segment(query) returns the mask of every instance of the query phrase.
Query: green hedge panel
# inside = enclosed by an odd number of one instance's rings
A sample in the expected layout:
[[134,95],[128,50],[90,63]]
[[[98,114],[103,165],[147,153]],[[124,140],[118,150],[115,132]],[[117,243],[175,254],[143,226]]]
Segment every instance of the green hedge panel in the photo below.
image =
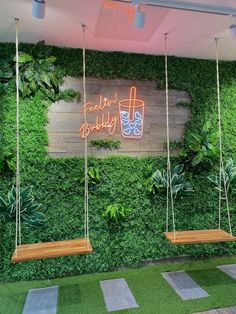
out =
[[[148,195],[144,186],[145,179],[158,167],[165,167],[165,158],[151,157],[142,158],[120,157],[116,156],[103,159],[89,158],[89,165],[98,167],[101,175],[101,180],[97,187],[90,188],[89,205],[90,234],[95,253],[87,256],[74,256],[41,261],[28,262],[14,265],[9,262],[14,249],[15,225],[0,223],[1,240],[0,245],[0,280],[7,281],[56,277],[79,273],[105,271],[124,265],[135,267],[143,260],[188,255],[196,257],[229,254],[236,254],[236,245],[232,243],[177,246],[170,245],[164,238],[166,205],[165,200]],[[50,104],[41,99],[39,94],[35,97],[21,102],[21,160],[22,186],[32,185],[36,200],[42,203],[47,219],[45,228],[35,230],[22,226],[23,243],[76,238],[83,235],[83,187],[80,182],[83,172],[83,158],[62,158],[54,159],[46,156],[47,136],[45,127],[47,120],[47,109]],[[169,57],[170,88],[186,90],[193,99],[189,106],[192,112],[192,120],[186,125],[185,138],[186,146],[191,132],[202,127],[203,122],[207,119],[211,119],[213,125],[217,127],[215,61]],[[100,52],[91,50],[86,52],[87,62],[87,75],[106,79],[117,78],[143,80],[155,80],[158,88],[164,88],[164,56],[155,56],[114,52]],[[189,197],[176,201],[175,208],[178,229],[216,228],[218,204],[216,192],[206,178],[209,173],[187,174],[196,191]],[[222,115],[224,134],[224,155],[235,157],[235,148],[236,88],[235,84],[236,74],[235,62],[220,62],[221,79]],[[7,150],[15,153],[15,96],[12,86],[6,96],[0,101],[1,117],[1,128],[0,132],[1,150]],[[82,76],[82,53],[80,49],[75,49],[51,47],[53,55],[57,56],[57,69],[65,75]],[[125,221],[118,225],[110,224],[102,218],[102,213],[108,205],[117,202],[133,209],[133,213]],[[5,196],[14,181],[14,177],[9,174],[5,174],[0,177],[0,194]],[[14,54],[14,45],[2,43],[0,47],[0,53]],[[233,229],[236,234],[236,214],[235,199],[231,199]],[[29,52],[33,45],[22,44],[20,50]],[[223,215],[223,226],[227,228],[226,211]],[[173,158],[173,163],[177,163],[179,158]]]

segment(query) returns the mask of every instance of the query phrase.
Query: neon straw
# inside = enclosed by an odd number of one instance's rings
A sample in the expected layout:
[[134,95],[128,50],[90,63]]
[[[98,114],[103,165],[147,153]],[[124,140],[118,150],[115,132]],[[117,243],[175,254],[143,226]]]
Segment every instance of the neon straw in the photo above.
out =
[[136,98],[136,88],[134,87],[133,86],[130,90],[129,109],[128,107],[129,113],[130,121],[133,121],[134,117],[135,106]]

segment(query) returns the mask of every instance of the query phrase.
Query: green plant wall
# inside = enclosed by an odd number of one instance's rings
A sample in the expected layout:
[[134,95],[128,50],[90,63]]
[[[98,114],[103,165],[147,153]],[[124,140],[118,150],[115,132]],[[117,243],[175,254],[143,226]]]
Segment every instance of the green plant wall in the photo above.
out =
[[[236,243],[172,246],[167,242],[162,234],[165,229],[165,201],[155,196],[151,196],[146,192],[144,181],[154,170],[165,166],[165,158],[152,157],[138,158],[116,156],[103,159],[89,158],[89,165],[98,167],[101,178],[98,185],[90,188],[89,204],[90,236],[95,252],[87,256],[75,256],[16,264],[11,264],[10,259],[14,249],[15,225],[0,223],[1,238],[0,243],[0,281],[12,281],[39,278],[50,278],[79,273],[105,271],[123,265],[135,267],[143,260],[185,255],[198,256],[232,254],[236,253]],[[23,243],[77,238],[83,235],[83,186],[80,182],[83,175],[83,158],[51,158],[46,156],[47,136],[45,127],[47,120],[47,109],[50,103],[43,100],[39,94],[34,97],[21,102],[21,173],[23,186],[31,185],[37,201],[43,204],[42,208],[48,219],[43,229],[31,229],[23,225],[22,234]],[[216,103],[216,83],[215,62],[211,61],[170,57],[169,62],[170,88],[186,90],[193,99],[189,106],[192,112],[192,120],[186,125],[185,144],[187,145],[191,131],[201,128],[205,119],[211,119],[213,125],[217,126]],[[87,51],[87,75],[99,78],[118,78],[144,80],[155,80],[158,88],[164,88],[164,57],[116,52]],[[176,201],[177,229],[217,228],[217,195],[207,177],[208,173],[204,172],[192,174],[188,171],[187,176],[195,191],[191,196]],[[236,103],[236,62],[220,62],[224,141],[224,155],[232,156],[235,161],[236,143],[235,139]],[[0,138],[1,142],[0,151],[5,150],[15,153],[15,98],[13,85],[6,95],[0,99]],[[82,76],[82,50],[52,47],[54,48],[52,54],[57,57],[57,70],[65,75]],[[101,216],[106,207],[114,203],[121,203],[133,210],[128,219],[117,225],[111,225]],[[14,182],[14,177],[9,172],[0,175],[0,194],[5,195]],[[14,44],[0,44],[0,53],[14,54]],[[233,230],[236,235],[236,198],[231,200]],[[26,52],[30,50],[31,45],[22,44],[20,50]],[[227,230],[226,212],[224,212],[223,225]],[[173,158],[174,165],[178,162],[178,158]]]

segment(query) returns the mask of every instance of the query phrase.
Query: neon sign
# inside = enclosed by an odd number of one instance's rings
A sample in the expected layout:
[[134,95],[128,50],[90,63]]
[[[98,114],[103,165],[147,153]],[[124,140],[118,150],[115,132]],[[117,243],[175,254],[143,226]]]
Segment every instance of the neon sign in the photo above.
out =
[[[98,131],[103,131],[107,130],[109,135],[112,135],[116,131],[119,120],[120,122],[120,126],[121,134],[124,138],[128,138],[133,139],[142,137],[143,133],[144,115],[144,101],[136,98],[137,91],[135,86],[130,88],[129,98],[118,101],[118,96],[116,92],[112,98],[102,97],[104,96],[100,95],[98,103],[88,102],[83,106],[83,110],[87,113],[97,113],[96,117],[95,122],[82,122],[80,129],[80,133],[82,138],[88,137],[92,133]],[[108,111],[111,107],[116,105],[117,109],[117,113],[112,114]]]
[[120,100],[119,105],[120,118],[121,124],[121,128],[122,136],[125,138],[138,138],[142,137],[143,133],[144,108],[144,101],[137,99],[136,98],[136,89],[137,88],[133,87],[130,90],[130,95],[129,99]]
[[[129,2],[126,3],[126,2],[121,3],[115,2],[112,0],[104,0],[103,3],[103,8],[106,8],[115,9],[128,14],[128,19],[129,23],[133,23],[135,14],[137,10],[138,9],[134,6],[129,5]],[[143,11],[143,6],[141,5],[140,4],[139,8],[142,13]]]
[[113,98],[111,99],[109,99],[100,95],[100,99],[98,104],[94,104],[93,102],[89,102],[84,105],[84,110],[86,110],[88,112],[92,112],[96,110],[102,110],[106,108],[110,108],[111,105],[117,102],[117,93],[115,93]]
[[108,8],[115,9],[122,11],[128,14],[128,19],[131,24],[133,22],[136,9],[136,8],[129,5],[127,7],[126,3],[118,3],[114,2],[111,0],[104,0],[103,5],[104,8]]
[[110,116],[109,112],[106,114],[101,114],[101,116],[97,115],[95,123],[82,123],[81,127],[80,128],[80,133],[82,138],[88,137],[88,136],[91,132],[98,131],[106,129],[108,129],[108,133],[111,135],[115,132],[116,128],[117,122],[119,119],[119,117],[115,116]]

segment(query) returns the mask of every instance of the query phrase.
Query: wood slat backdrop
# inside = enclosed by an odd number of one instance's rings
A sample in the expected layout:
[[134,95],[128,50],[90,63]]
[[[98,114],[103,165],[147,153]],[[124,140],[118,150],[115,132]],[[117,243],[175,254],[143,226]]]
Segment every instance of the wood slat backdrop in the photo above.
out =
[[[113,98],[116,91],[118,95],[118,101],[124,99],[129,97],[130,88],[134,85],[137,89],[137,98],[145,101],[144,130],[142,138],[138,139],[126,139],[121,136],[120,125],[119,120],[114,135],[109,135],[106,129],[95,133],[91,133],[88,137],[88,143],[93,139],[104,139],[110,137],[121,140],[121,149],[117,151],[107,151],[89,147],[88,152],[99,157],[110,155],[149,156],[161,155],[165,154],[163,144],[166,140],[165,90],[156,90],[156,83],[152,81],[109,80],[100,80],[93,78],[87,78],[87,102],[91,101],[98,104],[100,95],[109,98]],[[84,141],[79,132],[81,124],[83,121],[83,99],[80,103],[76,102],[68,103],[62,101],[52,104],[48,112],[48,123],[47,128],[49,139],[48,154],[55,157],[70,156],[82,156],[84,151]],[[180,102],[187,102],[192,101],[185,91],[169,90],[169,104],[170,140],[182,141],[186,122],[190,119],[191,115],[190,110],[186,108],[175,106]],[[82,93],[82,80],[70,77],[66,77],[62,90],[72,88]],[[119,111],[119,107],[118,102],[109,107],[110,115],[117,115]],[[87,113],[88,122],[95,122],[97,112],[92,113]],[[98,113],[107,113],[107,108]]]

